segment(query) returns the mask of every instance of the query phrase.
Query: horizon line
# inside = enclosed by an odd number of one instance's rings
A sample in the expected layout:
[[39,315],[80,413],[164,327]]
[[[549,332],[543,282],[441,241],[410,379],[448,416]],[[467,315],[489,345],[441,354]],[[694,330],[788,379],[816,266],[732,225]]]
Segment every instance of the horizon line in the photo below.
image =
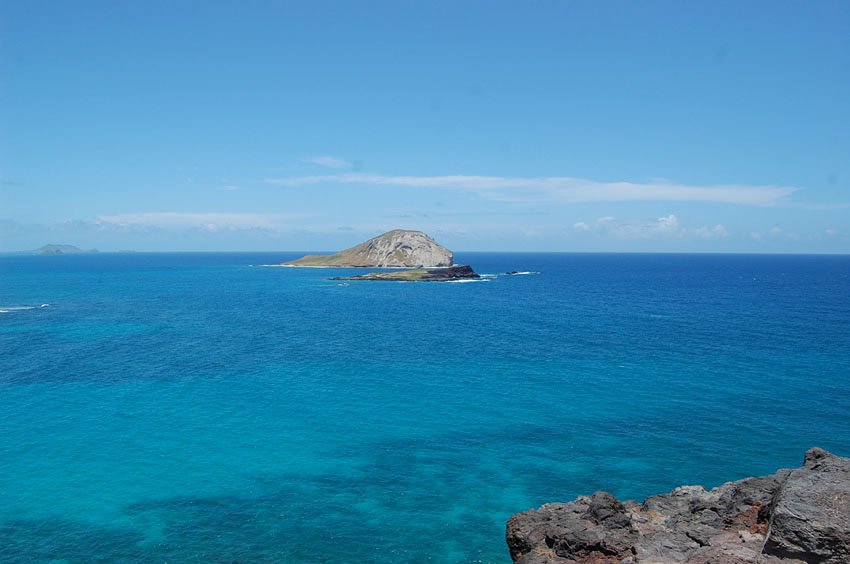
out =
[[[518,250],[520,251],[452,250],[453,254],[461,253],[486,254],[588,254],[669,255],[721,255],[764,256],[780,255],[787,256],[850,256],[850,252],[830,251],[811,251],[807,252],[791,251],[701,251],[697,250],[667,251],[606,250],[600,251],[579,250],[549,251]],[[95,249],[63,253],[41,253],[31,250],[0,251],[0,256],[8,255],[46,257],[89,256],[93,255],[138,254],[263,254],[279,253],[334,254],[340,251],[318,250],[128,250],[103,250]],[[342,268],[372,268],[370,267],[338,267]]]

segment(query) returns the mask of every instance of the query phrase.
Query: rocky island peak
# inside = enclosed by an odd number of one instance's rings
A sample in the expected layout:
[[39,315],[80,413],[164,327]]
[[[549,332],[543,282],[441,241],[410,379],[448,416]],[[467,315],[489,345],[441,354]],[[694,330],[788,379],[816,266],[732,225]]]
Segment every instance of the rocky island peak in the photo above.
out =
[[421,231],[395,229],[337,253],[328,255],[307,255],[294,261],[282,263],[287,266],[367,267],[376,268],[398,267],[407,268],[423,268],[446,267],[453,265],[453,253],[449,250]]

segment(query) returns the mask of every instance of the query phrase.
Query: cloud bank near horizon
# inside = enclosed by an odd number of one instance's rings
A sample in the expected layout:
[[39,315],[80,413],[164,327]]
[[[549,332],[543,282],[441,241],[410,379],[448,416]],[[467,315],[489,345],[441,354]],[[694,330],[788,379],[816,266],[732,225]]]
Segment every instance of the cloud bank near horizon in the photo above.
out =
[[637,219],[619,220],[612,216],[601,217],[592,222],[579,221],[573,225],[573,230],[578,233],[594,233],[613,238],[630,239],[648,239],[670,237],[684,239],[688,238],[710,240],[730,238],[730,231],[722,224],[717,224],[713,226],[689,227],[683,225],[674,213],[651,220],[641,220]]
[[422,217],[374,216],[351,224],[329,217],[310,217],[305,221],[294,214],[203,212],[140,212],[38,224],[0,218],[0,253],[36,248],[47,243],[67,243],[86,248],[154,250],[333,250],[350,246],[393,228],[419,229],[427,232],[451,248],[459,250],[508,251],[635,251],[655,252],[682,251],[748,252],[797,250],[800,243],[817,243],[819,252],[846,252],[848,236],[845,231],[832,227],[803,231],[789,231],[778,225],[766,227],[757,223],[728,225],[670,213],[662,215],[577,217],[569,222],[505,222],[502,217],[495,223],[484,218],[471,224],[465,219],[458,221],[453,217]]
[[292,187],[316,185],[353,185],[390,186],[402,188],[431,188],[469,192],[474,193],[485,199],[510,202],[555,203],[631,202],[640,201],[695,202],[759,206],[776,206],[788,203],[791,195],[799,189],[794,187],[735,185],[695,186],[664,181],[643,183],[629,182],[602,182],[569,177],[515,177],[458,175],[424,176],[370,174],[368,173],[347,173],[265,179],[268,184]]

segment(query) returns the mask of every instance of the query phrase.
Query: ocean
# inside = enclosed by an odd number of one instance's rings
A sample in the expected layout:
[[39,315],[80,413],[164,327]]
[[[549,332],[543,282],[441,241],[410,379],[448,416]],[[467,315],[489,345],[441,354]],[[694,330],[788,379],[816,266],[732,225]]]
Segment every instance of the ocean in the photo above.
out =
[[717,484],[801,464],[804,450],[815,445],[850,456],[850,256],[458,253],[456,259],[488,277],[467,283],[336,282],[327,279],[353,270],[265,267],[303,254],[285,253],[151,253],[0,257],[0,562],[510,562],[503,531],[511,513],[604,490],[637,501],[683,484]]

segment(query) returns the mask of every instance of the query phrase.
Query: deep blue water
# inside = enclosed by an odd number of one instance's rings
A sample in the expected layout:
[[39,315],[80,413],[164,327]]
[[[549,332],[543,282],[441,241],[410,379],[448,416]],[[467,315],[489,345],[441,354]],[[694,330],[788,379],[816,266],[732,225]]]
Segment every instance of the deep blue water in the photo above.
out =
[[114,561],[505,562],[504,521],[516,511],[605,489],[620,497],[640,499],[685,483],[711,485],[800,464],[806,448],[816,445],[850,456],[850,256],[633,255],[595,254],[459,254],[481,273],[536,272],[471,283],[335,283],[326,277],[349,271],[254,267],[297,257],[300,253],[120,254],[0,257],[0,561]]

